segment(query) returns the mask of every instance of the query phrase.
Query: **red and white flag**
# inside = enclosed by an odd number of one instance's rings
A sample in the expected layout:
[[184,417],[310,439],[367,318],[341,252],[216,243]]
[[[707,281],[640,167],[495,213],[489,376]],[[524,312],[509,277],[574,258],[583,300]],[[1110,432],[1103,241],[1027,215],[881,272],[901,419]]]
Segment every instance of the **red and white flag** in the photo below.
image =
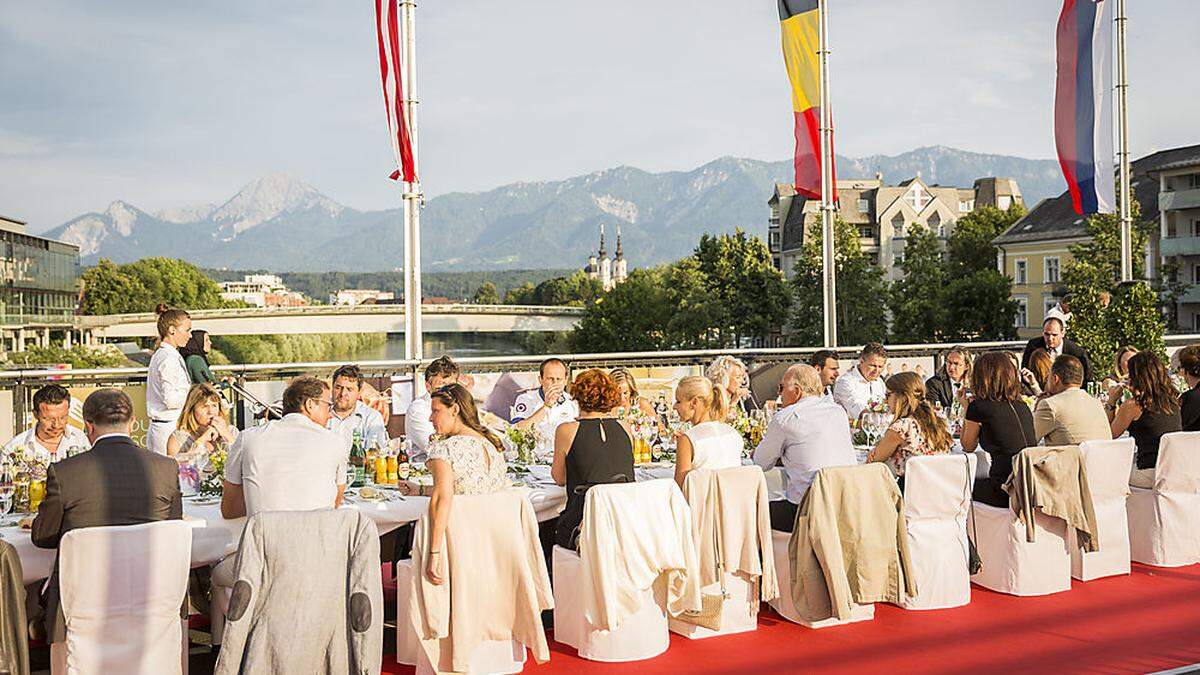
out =
[[389,177],[394,180],[402,179],[406,182],[416,182],[416,170],[409,129],[405,118],[402,52],[400,45],[399,14],[397,0],[375,0],[376,8],[377,32],[381,77],[390,137],[397,168]]

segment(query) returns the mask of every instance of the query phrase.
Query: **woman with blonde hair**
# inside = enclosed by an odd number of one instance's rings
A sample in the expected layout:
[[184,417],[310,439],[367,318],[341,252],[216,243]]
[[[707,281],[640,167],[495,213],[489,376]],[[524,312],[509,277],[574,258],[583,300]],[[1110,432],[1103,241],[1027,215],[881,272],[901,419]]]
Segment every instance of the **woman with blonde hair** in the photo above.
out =
[[912,372],[903,372],[891,376],[885,381],[888,408],[894,413],[894,420],[868,456],[868,461],[879,462],[888,461],[902,483],[905,472],[905,465],[909,457],[920,455],[944,454],[949,452],[953,441],[945,422],[937,415],[932,403],[926,400],[926,388],[919,375]]
[[630,371],[622,367],[618,367],[611,370],[609,374],[617,385],[621,395],[618,407],[621,413],[627,413],[635,407],[647,416],[654,417],[656,413],[651,402],[640,396],[636,381]]
[[749,390],[747,376],[749,371],[744,363],[735,357],[728,355],[723,355],[716,358],[705,370],[704,376],[725,389],[729,402],[729,415],[739,412],[748,414],[749,410],[757,407]]
[[718,469],[740,466],[743,443],[741,435],[724,421],[728,414],[728,401],[726,389],[703,376],[690,376],[681,379],[676,388],[674,408],[682,420],[693,425],[677,435],[675,480],[681,487],[688,472],[694,469]]
[[228,449],[229,445],[236,439],[237,432],[223,416],[222,397],[215,387],[209,384],[195,384],[189,391],[179,419],[177,428],[167,439],[166,454],[180,460]]

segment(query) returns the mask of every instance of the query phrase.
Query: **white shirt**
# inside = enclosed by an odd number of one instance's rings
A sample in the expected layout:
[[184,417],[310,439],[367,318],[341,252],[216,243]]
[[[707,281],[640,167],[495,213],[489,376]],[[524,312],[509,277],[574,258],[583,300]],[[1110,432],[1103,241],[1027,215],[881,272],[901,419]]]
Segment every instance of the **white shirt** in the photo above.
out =
[[91,449],[91,444],[84,431],[68,424],[56,452],[52,452],[42,445],[36,434],[36,425],[13,437],[9,442],[4,445],[2,451],[5,456],[10,455],[18,448],[24,446],[48,462],[55,462]]
[[692,468],[714,470],[741,466],[741,459],[744,442],[742,437],[731,425],[718,421],[709,421],[694,426],[684,431],[693,447]]
[[431,413],[431,396],[427,393],[412,401],[405,414],[405,436],[411,445],[410,459],[423,460],[426,456],[426,450],[434,430],[430,417]]
[[[539,423],[535,425],[538,437],[538,449],[543,451],[547,448],[553,449],[555,431],[560,424],[577,420],[579,415],[579,406],[568,394],[564,392],[561,402],[548,409],[547,413]],[[510,418],[513,423],[526,419],[542,408],[544,404],[540,388],[526,391],[518,396],[511,410]]]
[[346,483],[348,447],[341,435],[321,427],[301,413],[289,413],[284,418],[242,432],[231,446],[225,468],[225,481],[243,486],[247,515],[265,511],[299,511],[333,508],[339,487]]
[[753,461],[765,471],[769,470],[781,459],[787,481],[785,496],[791,503],[800,504],[819,469],[832,466],[851,466],[858,463],[845,410],[821,397],[810,396],[780,410],[771,420],[762,440],[754,452]]
[[883,378],[879,377],[869,382],[863,377],[857,364],[845,373],[839,376],[834,385],[833,392],[833,397],[836,403],[842,407],[850,418],[857,419],[873,398],[882,401],[886,399],[886,388]]
[[341,419],[335,411],[331,416],[326,427],[344,436],[348,448],[352,442],[354,430],[358,431],[366,447],[371,447],[374,443],[383,446],[388,442],[388,434],[381,414],[376,410],[368,406],[360,400],[356,402],[356,407],[345,417]]
[[182,411],[191,383],[184,360],[174,346],[164,343],[154,352],[150,361],[147,377],[146,402],[147,412],[152,422],[173,422],[177,420]]

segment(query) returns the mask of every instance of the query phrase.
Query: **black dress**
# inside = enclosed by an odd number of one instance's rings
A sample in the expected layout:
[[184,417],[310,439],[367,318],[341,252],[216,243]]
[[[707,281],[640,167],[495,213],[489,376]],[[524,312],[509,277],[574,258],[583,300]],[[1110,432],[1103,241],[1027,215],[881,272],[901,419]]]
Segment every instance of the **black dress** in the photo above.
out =
[[634,482],[634,470],[631,438],[616,419],[578,419],[578,429],[565,461],[567,501],[564,509],[558,518],[555,540],[558,545],[572,550],[576,550],[579,526],[582,522],[586,493],[593,485]]
[[1135,441],[1136,449],[1136,469],[1147,469],[1155,467],[1161,438],[1163,434],[1181,431],[1181,419],[1179,410],[1169,414],[1151,413],[1143,410],[1141,416],[1129,424],[1128,431]]
[[1198,385],[1181,394],[1180,405],[1181,422],[1183,431],[1200,431],[1200,385]]
[[972,499],[991,505],[1001,507],[1008,506],[1009,500],[1002,487],[1012,473],[1012,458],[1025,448],[1038,445],[1031,410],[1022,400],[1013,402],[982,400],[970,401],[965,414],[965,419],[980,424],[979,445],[992,456],[989,477],[975,481]]

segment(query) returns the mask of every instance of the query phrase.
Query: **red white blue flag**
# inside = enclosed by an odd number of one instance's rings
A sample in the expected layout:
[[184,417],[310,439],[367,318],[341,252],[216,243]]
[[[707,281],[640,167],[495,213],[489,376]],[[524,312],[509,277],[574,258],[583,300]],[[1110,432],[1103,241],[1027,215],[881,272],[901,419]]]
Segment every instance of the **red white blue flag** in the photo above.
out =
[[1057,71],[1054,118],[1056,149],[1076,214],[1113,213],[1115,200],[1113,154],[1112,87],[1112,0],[1064,0],[1056,31]]
[[416,171],[410,136],[405,114],[405,92],[402,74],[404,70],[400,40],[398,9],[396,0],[375,0],[377,25],[377,35],[382,85],[390,137],[397,168],[389,177],[394,180],[402,178],[406,182],[416,182]]

